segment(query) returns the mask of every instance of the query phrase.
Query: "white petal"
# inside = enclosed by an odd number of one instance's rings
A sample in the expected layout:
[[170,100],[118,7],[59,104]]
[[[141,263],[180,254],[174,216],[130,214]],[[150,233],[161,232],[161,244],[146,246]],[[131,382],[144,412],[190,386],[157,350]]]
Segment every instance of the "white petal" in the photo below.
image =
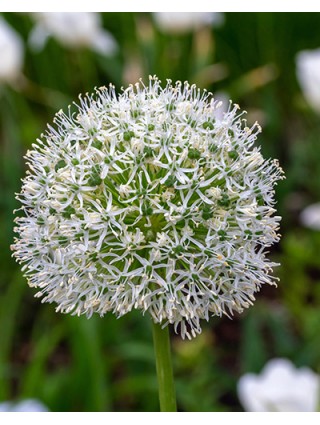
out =
[[310,205],[303,210],[300,215],[300,220],[302,224],[306,227],[316,230],[320,230],[320,203],[318,203]]
[[239,379],[238,386],[238,395],[241,402],[246,411],[265,412],[279,411],[280,412],[300,412],[316,411],[317,407],[318,395],[320,387],[319,382],[320,377],[307,368],[297,369],[288,359],[274,359],[268,362],[260,375],[246,374]]
[[92,41],[91,46],[97,53],[108,56],[112,55],[117,52],[118,48],[118,47],[117,43],[112,35],[106,31],[100,31],[97,35]]
[[40,23],[33,28],[29,36],[29,37],[28,41],[31,48],[34,52],[38,52],[42,50],[43,49],[50,34]]
[[23,60],[24,51],[22,39],[14,29],[10,27],[8,23],[0,15],[0,81],[11,82],[18,76],[21,71]]

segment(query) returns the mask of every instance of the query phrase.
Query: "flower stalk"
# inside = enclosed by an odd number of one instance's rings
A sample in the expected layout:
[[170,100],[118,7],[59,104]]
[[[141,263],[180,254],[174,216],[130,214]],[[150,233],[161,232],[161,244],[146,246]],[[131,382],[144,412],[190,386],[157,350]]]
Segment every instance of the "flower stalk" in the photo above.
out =
[[168,327],[162,328],[161,325],[153,322],[153,336],[158,382],[160,408],[161,412],[177,412],[175,390],[171,357],[169,329]]

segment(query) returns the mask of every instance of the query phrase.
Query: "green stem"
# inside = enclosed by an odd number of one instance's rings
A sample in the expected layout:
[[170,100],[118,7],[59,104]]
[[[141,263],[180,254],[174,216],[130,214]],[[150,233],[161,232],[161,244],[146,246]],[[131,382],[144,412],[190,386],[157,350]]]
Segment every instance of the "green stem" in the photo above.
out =
[[163,330],[160,324],[153,323],[153,337],[158,381],[159,394],[160,408],[161,412],[177,412],[175,391],[171,358],[170,341],[168,325]]

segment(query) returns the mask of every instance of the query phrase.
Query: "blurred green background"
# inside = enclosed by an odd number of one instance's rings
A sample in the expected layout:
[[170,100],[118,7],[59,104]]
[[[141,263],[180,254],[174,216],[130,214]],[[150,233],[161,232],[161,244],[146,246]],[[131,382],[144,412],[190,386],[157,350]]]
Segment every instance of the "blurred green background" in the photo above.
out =
[[18,191],[25,169],[23,155],[51,121],[56,110],[64,109],[81,93],[92,92],[95,87],[114,83],[117,89],[154,73],[164,82],[168,78],[188,81],[234,101],[247,111],[248,124],[258,120],[264,130],[259,138],[264,156],[278,158],[287,178],[277,186],[278,213],[282,216],[281,243],[271,249],[270,257],[282,264],[274,272],[281,279],[278,287],[263,287],[254,306],[232,320],[213,318],[203,325],[203,333],[192,341],[184,341],[172,333],[172,345],[179,411],[242,411],[235,388],[239,377],[246,372],[259,372],[266,362],[273,357],[287,357],[298,366],[305,365],[320,373],[320,260],[320,232],[303,227],[298,217],[305,206],[320,201],[320,117],[307,102],[297,80],[295,58],[300,50],[320,48],[320,15],[316,13],[224,13],[217,24],[199,25],[194,29],[178,32],[162,28],[152,13],[100,13],[102,27],[113,35],[118,47],[114,54],[104,55],[87,46],[73,47],[65,45],[55,37],[50,37],[42,49],[35,51],[30,44],[30,35],[35,25],[35,17],[27,13],[6,13],[1,16],[22,37],[24,53],[21,74],[13,81],[0,81],[0,397],[0,401],[37,397],[53,411],[158,411],[158,401],[151,328],[148,317],[135,312],[118,320],[110,314],[103,318],[93,317],[89,320],[55,313],[53,305],[43,304],[32,296],[37,292],[29,287],[11,256],[10,245],[13,240],[13,210],[18,206],[13,194]]

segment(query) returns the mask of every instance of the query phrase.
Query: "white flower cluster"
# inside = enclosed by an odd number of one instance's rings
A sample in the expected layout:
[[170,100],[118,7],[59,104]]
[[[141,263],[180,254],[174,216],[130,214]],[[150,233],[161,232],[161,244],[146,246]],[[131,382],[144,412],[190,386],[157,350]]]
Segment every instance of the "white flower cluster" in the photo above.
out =
[[172,323],[181,336],[190,338],[201,332],[200,319],[208,320],[210,315],[230,315],[251,305],[261,284],[274,284],[270,273],[275,265],[265,258],[264,249],[280,239],[277,233],[280,217],[274,215],[274,183],[284,175],[276,161],[265,160],[254,144],[260,126],[245,127],[237,105],[231,105],[222,120],[217,118],[216,110],[221,106],[210,93],[202,92],[193,85],[168,82],[164,89],[157,77],[150,77],[147,87],[141,82],[117,95],[113,86],[101,88],[92,96],[81,97],[76,113],[58,113],[55,118],[55,128],[48,126],[48,130],[26,155],[30,169],[23,181],[22,191],[18,196],[25,216],[16,218],[18,236],[13,247],[14,255],[19,262],[24,263],[23,269],[31,287],[41,288],[35,296],[42,297],[44,302],[55,302],[61,312],[90,316],[95,312],[103,315],[110,311],[120,317],[135,308],[150,313],[154,321],[165,325]]

